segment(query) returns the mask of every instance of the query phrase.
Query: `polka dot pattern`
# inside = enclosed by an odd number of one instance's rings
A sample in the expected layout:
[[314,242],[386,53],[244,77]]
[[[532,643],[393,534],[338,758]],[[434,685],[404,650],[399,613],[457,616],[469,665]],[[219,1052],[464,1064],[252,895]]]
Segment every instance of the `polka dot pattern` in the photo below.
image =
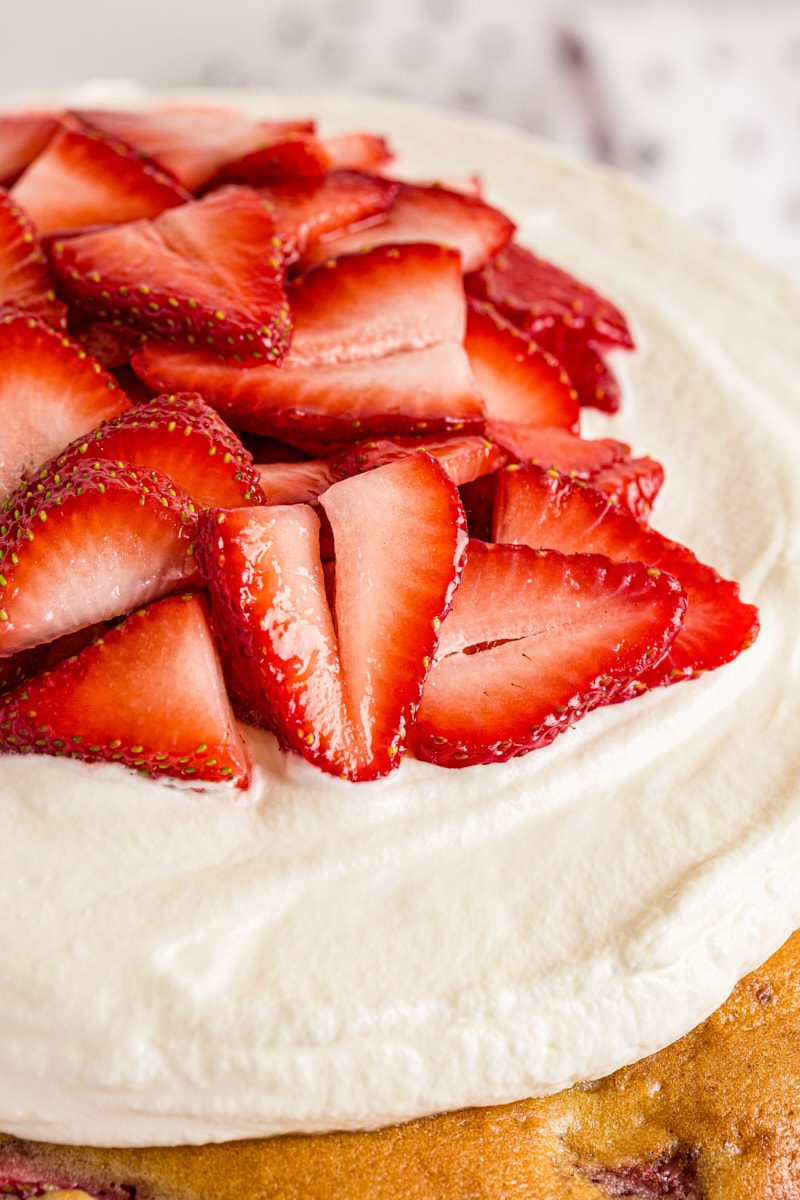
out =
[[752,5],[670,0],[480,0],[406,0],[401,5],[380,0],[276,0],[262,11],[262,36],[207,65],[208,82],[286,87],[324,87],[381,94],[453,106],[518,125],[579,152],[642,176],[682,215],[703,221],[769,259],[800,273],[800,7],[777,0],[753,0]]

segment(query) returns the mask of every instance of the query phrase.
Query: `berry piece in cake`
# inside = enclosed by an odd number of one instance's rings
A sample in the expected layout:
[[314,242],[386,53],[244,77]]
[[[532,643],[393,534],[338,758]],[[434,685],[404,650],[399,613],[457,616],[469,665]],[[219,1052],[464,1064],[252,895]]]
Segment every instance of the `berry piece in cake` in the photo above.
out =
[[574,328],[583,330],[589,341],[601,346],[633,349],[634,342],[625,317],[611,301],[561,268],[540,258],[516,242],[512,242],[479,272],[472,274],[467,281],[468,290],[474,295],[488,301],[531,338],[536,339],[539,332],[551,328],[556,321],[565,321]]
[[0,499],[4,499],[71,441],[87,433],[101,422],[119,414],[130,406],[130,401],[113,378],[72,339],[29,317],[0,313],[0,410],[3,432],[0,460]]
[[545,745],[597,704],[604,703],[664,655],[679,628],[686,602],[679,584],[667,574],[636,564],[616,564],[600,555],[564,555],[517,545],[491,545],[471,540],[464,573],[451,610],[442,625],[436,660],[426,683],[410,741],[415,756],[452,767],[502,761]]
[[[27,681],[0,701],[0,750],[13,753],[41,753],[79,759],[85,762],[114,762],[147,775],[170,777],[193,782],[232,782],[243,788],[249,783],[249,759],[233,716],[203,601],[196,595],[170,597],[138,611],[57,666]],[[180,670],[164,671],[164,663],[180,664]]]
[[61,113],[42,110],[33,110],[26,112],[7,112],[0,114],[0,186],[10,187],[17,178],[44,148],[61,124]]
[[59,130],[13,186],[12,195],[28,214],[40,234],[73,230],[95,225],[111,225],[152,217],[189,199],[191,195],[167,175],[148,164],[125,145],[94,132],[63,128]]
[[309,260],[311,249],[349,225],[379,218],[390,206],[399,186],[393,181],[363,172],[347,170],[333,170],[320,180],[308,181],[294,179],[258,189],[275,220],[276,232],[280,236],[287,262],[294,263],[301,258],[304,267]]
[[60,327],[66,324],[66,305],[56,297],[54,278],[50,272],[47,260],[33,225],[29,219],[6,191],[0,187],[0,310],[6,312],[13,310],[40,317],[51,325]]
[[575,390],[560,364],[549,354],[523,335],[490,305],[469,300],[465,344],[471,367],[485,402],[488,419],[521,426],[549,426],[575,430],[579,423],[580,408]]
[[197,192],[214,177],[225,162],[252,152],[291,133],[311,133],[314,123],[304,120],[283,122],[255,121],[233,110],[215,107],[189,106],[168,106],[139,111],[82,109],[71,114],[85,125],[124,142],[171,174],[189,191]]
[[738,584],[722,579],[714,569],[701,563],[690,550],[638,522],[633,515],[590,486],[532,467],[508,468],[500,473],[496,495],[494,538],[499,541],[554,548],[566,553],[600,553],[620,562],[638,561],[676,576],[687,595],[687,608],[682,630],[663,660],[643,674],[630,692],[690,678],[732,660],[755,640],[758,632],[758,610],[740,600]]
[[199,390],[235,428],[278,439],[314,455],[324,456],[367,436],[387,436],[453,430],[481,433],[485,425],[483,403],[462,344],[452,339],[431,347],[362,360],[294,366],[290,358],[277,370],[270,365],[245,368],[202,351],[186,352],[163,343],[149,343],[131,361],[138,375],[155,390]]
[[145,334],[209,348],[216,354],[237,357],[242,361],[281,360],[292,329],[283,285],[284,267],[280,246],[276,245],[274,224],[263,201],[249,189],[227,189],[169,211],[152,221],[144,220],[52,242],[50,248],[52,266],[71,302],[102,319],[119,318]]
[[398,765],[436,644],[440,622],[449,606],[460,571],[466,538],[457,490],[430,456],[418,455],[335,484],[320,498],[334,535],[335,557],[332,581],[326,581],[320,559],[318,518],[309,506],[298,505],[206,513],[201,520],[199,558],[212,592],[214,621],[226,644],[233,693],[249,719],[274,729],[281,741],[327,772],[355,781],[381,777]]
[[129,408],[122,414],[105,422],[85,437],[74,442],[51,465],[52,469],[59,469],[84,457],[91,459],[100,457],[137,466],[153,466],[166,475],[194,501],[197,507],[235,507],[261,503],[263,498],[251,455],[213,409],[196,392],[160,396]]
[[459,252],[463,271],[471,272],[481,267],[504,247],[513,234],[514,224],[508,217],[479,198],[442,187],[399,183],[392,205],[382,220],[354,230],[348,231],[319,243],[304,258],[309,264],[320,263],[328,256],[350,254],[384,244],[431,243],[451,247]]
[[40,473],[29,489],[19,489],[0,508],[0,658],[51,640],[99,621],[113,619],[140,605],[195,583],[194,547],[197,518],[189,497],[174,486],[171,480],[153,468],[135,468],[103,460],[82,461]]

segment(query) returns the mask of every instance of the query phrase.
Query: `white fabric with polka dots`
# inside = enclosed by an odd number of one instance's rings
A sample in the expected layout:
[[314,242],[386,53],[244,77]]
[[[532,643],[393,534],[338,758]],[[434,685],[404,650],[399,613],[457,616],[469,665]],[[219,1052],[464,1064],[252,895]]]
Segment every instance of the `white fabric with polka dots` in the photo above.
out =
[[491,0],[412,0],[405,4],[388,4],[379,0],[277,0],[264,15],[266,37],[206,62],[205,82],[300,87],[330,87],[404,97],[464,108],[526,128],[592,157],[643,176],[678,213],[709,224],[778,265],[800,272],[800,5],[763,0],[739,6],[722,3],[647,3],[642,0]]

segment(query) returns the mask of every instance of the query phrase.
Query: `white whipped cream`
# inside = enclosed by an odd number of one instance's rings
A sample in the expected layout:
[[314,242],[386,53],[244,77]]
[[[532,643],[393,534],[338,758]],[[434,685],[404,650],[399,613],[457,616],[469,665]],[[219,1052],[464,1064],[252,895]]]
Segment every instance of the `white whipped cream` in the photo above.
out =
[[741,975],[764,959],[800,922],[800,554],[799,291],[787,281],[708,235],[672,221],[646,194],[615,177],[575,165],[510,130],[394,104],[303,96],[249,99],[254,112],[321,114],[327,131],[364,127],[388,133],[422,175],[450,177],[480,170],[494,199],[516,216],[523,240],[609,292],[631,314],[643,351],[627,363],[631,393],[620,418],[586,417],[585,431],[621,437],[665,462],[668,481],[653,524],[741,583],[744,598],[761,606],[763,631],[754,649],[714,675],[593,714],[550,747],[508,764],[449,771],[407,760],[391,780],[355,786],[329,779],[253,734],[257,781],[247,797],[191,792],[143,782],[120,770],[45,759],[2,759],[0,770],[0,1130],[33,1138],[116,1146],[204,1142],[287,1131],[372,1126],[447,1108],[512,1100],[600,1075],[669,1043],[714,1009]]

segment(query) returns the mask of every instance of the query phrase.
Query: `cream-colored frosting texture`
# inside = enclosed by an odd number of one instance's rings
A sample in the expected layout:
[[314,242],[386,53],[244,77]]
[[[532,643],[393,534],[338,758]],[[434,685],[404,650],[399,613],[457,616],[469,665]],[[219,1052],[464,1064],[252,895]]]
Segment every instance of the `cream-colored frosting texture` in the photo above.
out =
[[714,675],[595,713],[548,748],[504,765],[449,771],[407,760],[393,778],[372,785],[346,786],[279,752],[267,734],[251,737],[259,766],[249,795],[200,794],[141,781],[119,770],[58,761],[5,758],[0,771],[0,1130],[35,1138],[118,1146],[212,1141],[284,1131],[373,1126],[447,1108],[507,1101],[600,1075],[669,1043],[718,1006],[739,976],[762,960],[800,923],[800,348],[800,293],[794,285],[709,235],[671,220],[648,195],[615,176],[570,163],[511,130],[389,103],[259,95],[247,102],[262,113],[318,114],[326,131],[366,127],[387,133],[421,177],[482,173],[489,195],[517,218],[522,240],[604,289],[630,313],[642,350],[621,364],[629,387],[623,414],[612,420],[590,413],[585,431],[618,436],[664,461],[668,477],[653,523],[741,584],[744,598],[761,606],[763,631],[754,648]]

